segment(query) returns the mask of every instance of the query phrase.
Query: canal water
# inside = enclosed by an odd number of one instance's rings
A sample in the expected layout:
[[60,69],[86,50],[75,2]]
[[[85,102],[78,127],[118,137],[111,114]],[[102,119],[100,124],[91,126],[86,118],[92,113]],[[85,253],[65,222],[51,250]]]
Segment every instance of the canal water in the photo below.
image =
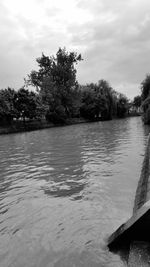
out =
[[54,128],[38,131],[0,136],[0,266],[5,267],[112,267],[124,266],[118,256],[109,252],[106,245],[107,237],[121,224],[131,216],[136,188],[140,174],[149,127],[143,126],[140,116],[126,119],[91,123]]

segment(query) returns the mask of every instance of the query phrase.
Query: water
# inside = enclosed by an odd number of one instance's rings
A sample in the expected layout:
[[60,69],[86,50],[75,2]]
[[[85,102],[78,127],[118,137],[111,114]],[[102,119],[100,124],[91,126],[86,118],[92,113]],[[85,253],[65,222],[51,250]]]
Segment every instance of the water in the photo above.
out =
[[116,228],[131,216],[135,192],[139,177],[149,128],[142,125],[141,117],[127,119],[76,125],[31,132],[0,136],[0,266],[5,267],[102,267],[120,267],[124,265],[117,255],[110,253],[106,246],[106,239]]

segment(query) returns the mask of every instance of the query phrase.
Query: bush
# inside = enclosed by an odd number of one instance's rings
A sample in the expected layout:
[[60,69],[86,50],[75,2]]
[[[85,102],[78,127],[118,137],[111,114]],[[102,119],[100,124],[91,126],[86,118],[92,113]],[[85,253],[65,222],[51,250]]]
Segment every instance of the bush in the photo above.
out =
[[49,110],[46,115],[46,120],[55,124],[57,124],[61,123],[62,124],[66,123],[67,116],[66,114],[63,106],[61,106],[57,107],[54,111]]

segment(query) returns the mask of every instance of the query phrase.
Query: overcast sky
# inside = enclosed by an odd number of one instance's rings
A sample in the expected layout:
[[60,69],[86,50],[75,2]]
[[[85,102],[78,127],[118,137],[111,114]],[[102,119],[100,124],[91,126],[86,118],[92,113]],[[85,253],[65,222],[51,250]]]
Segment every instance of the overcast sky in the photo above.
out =
[[140,83],[150,71],[150,0],[0,0],[0,88],[5,88],[9,86],[18,89],[24,84],[24,78],[29,72],[37,66],[35,60],[43,52],[47,55],[55,55],[59,47],[65,47],[69,51],[76,51],[82,54],[84,61],[79,63],[77,77],[79,82],[83,84],[89,82],[96,82],[102,78],[107,80],[113,88],[125,94],[130,98],[140,93]]

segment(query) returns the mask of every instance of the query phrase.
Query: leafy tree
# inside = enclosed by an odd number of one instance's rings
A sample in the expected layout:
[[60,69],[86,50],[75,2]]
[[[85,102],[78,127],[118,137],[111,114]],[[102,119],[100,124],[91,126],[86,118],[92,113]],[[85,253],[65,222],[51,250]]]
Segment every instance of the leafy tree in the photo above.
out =
[[125,95],[121,94],[119,94],[117,101],[117,116],[121,118],[122,117],[124,117],[127,113],[129,108],[128,101],[127,97]]
[[141,86],[141,96],[143,102],[150,94],[150,74],[147,74],[144,80],[142,81]]
[[[112,119],[113,111],[113,91],[108,82],[102,79],[98,83],[98,93],[100,101],[101,101],[102,99],[102,103],[100,102],[101,110],[101,114],[103,119]],[[103,105],[101,104],[103,103]]]
[[137,95],[139,96],[135,96],[133,100],[133,105],[137,108],[139,108],[141,105],[142,100],[141,102],[141,96]]
[[92,83],[85,86],[83,86],[82,98],[81,113],[82,116],[93,120],[94,119],[100,119],[105,120],[112,119],[113,114],[114,100],[114,92],[107,81],[103,80],[101,80],[96,84]]
[[[78,88],[78,83],[76,79],[76,71],[75,64],[82,60],[81,55],[74,52],[67,52],[65,48],[63,49],[59,48],[58,52],[57,52],[55,57],[53,56],[48,57],[43,54],[40,58],[37,58],[37,62],[39,67],[39,71],[33,71],[28,75],[28,79],[27,79],[25,84],[35,86],[40,93],[42,97],[44,103],[49,107],[48,110],[47,118],[54,121],[53,114],[55,118],[56,113],[58,122],[60,116],[60,121],[70,117],[74,116],[74,111],[75,113],[79,112],[79,107],[73,104],[75,103],[75,99],[79,95]],[[78,111],[74,109],[78,107]],[[61,116],[62,113],[62,118]]]
[[22,88],[18,90],[16,99],[15,100],[15,107],[18,112],[18,118],[23,118],[24,122],[26,118],[30,119],[34,119],[38,117],[39,117],[40,111],[42,108],[41,103],[38,96],[33,92],[31,90],[31,92],[24,88]]
[[93,90],[91,90],[90,85],[88,85],[81,88],[83,89],[82,93],[82,103],[80,108],[80,112],[81,116],[87,119],[91,119],[91,120],[95,119],[96,113],[96,109],[95,94]]
[[14,118],[17,117],[17,110],[15,109],[15,105],[14,105],[16,97],[17,97],[15,90],[8,87],[9,88],[0,90],[0,124],[11,124]]
[[141,84],[141,98],[142,102],[143,114],[143,119],[145,124],[150,124],[150,74],[147,74],[145,78]]

